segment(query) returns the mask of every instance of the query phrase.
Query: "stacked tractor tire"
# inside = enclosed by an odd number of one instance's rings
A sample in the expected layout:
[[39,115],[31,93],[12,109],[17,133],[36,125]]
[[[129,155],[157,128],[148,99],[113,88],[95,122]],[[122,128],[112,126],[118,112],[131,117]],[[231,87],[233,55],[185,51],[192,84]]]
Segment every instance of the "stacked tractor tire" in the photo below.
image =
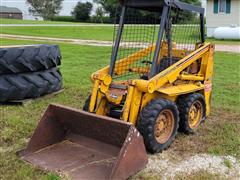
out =
[[0,48],[0,102],[3,103],[13,101],[20,101],[26,99],[30,99],[35,98],[61,90],[62,86],[62,77],[58,67],[61,63],[61,55],[59,47],[56,45],[31,45],[29,46],[18,46],[12,47]]

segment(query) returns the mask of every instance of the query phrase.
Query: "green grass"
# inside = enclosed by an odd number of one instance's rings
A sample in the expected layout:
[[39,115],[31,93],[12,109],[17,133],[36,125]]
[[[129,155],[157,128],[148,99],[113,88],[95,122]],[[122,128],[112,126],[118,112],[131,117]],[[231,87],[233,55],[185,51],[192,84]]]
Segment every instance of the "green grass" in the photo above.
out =
[[[64,79],[64,90],[61,94],[52,96],[44,97],[24,106],[0,106],[0,179],[47,179],[52,180],[59,179],[58,175],[37,170],[20,160],[15,153],[24,147],[28,141],[39,120],[49,103],[58,103],[80,109],[82,106],[88,94],[91,90],[92,85],[89,78],[92,72],[108,64],[110,59],[110,54],[111,48],[72,45],[66,44],[60,44],[63,58],[61,69]],[[215,67],[214,88],[213,101],[214,111],[218,116],[218,111],[229,113],[230,116],[235,111],[239,112],[239,93],[238,89],[240,89],[239,82],[239,55],[231,53],[216,53],[215,60]],[[224,155],[228,154],[236,156],[240,158],[239,153],[239,128],[239,119],[236,118],[238,114],[234,114],[229,122],[220,119],[212,124],[212,127],[204,137],[205,142],[212,145],[207,149],[209,153]],[[1,45],[24,44],[31,44],[34,42],[26,41],[1,39]]]
[[206,40],[207,42],[211,42],[215,44],[232,45],[240,45],[240,40],[219,40],[212,38],[207,38]]
[[[56,27],[1,27],[0,32],[1,33],[9,34],[24,35],[36,36],[45,37],[71,38],[85,39],[96,40],[109,40],[111,41],[113,37],[113,25],[102,27],[96,27],[98,26],[92,27],[59,27],[56,31]],[[75,24],[80,24],[76,22],[69,22],[47,21],[24,20],[10,19],[0,18],[0,24],[70,24],[74,25]],[[218,40],[210,38],[208,38],[207,41],[212,42],[216,44],[227,44],[231,45],[232,44],[239,45],[240,41],[238,40]],[[179,32],[177,32],[178,35],[184,33],[183,27]],[[83,24],[90,24],[88,23],[80,23]],[[190,36],[192,34],[188,32]]]
[[[219,117],[219,121],[223,121],[224,122],[216,123],[215,121],[214,127],[215,129],[210,132],[204,137],[205,141],[212,145],[208,148],[208,152],[211,154],[218,155],[231,155],[240,158],[240,150],[239,152],[240,144],[240,132],[239,134],[240,124],[239,119],[235,118],[240,114],[236,114],[236,117],[232,117],[232,119],[228,119],[228,121],[224,121],[224,118],[226,118],[226,115],[224,115]],[[225,162],[227,166],[230,166],[227,161]]]
[[217,52],[215,55],[214,79],[213,90],[214,88],[213,100],[214,106],[220,108],[227,107],[233,110],[239,111],[240,109],[240,91],[239,93],[240,85],[240,54],[229,53]]
[[67,22],[51,21],[44,21],[28,20],[24,20],[14,19],[0,18],[0,24],[72,24],[76,22]]
[[190,175],[179,175],[174,179],[179,180],[223,180],[225,179],[216,174],[212,174],[206,171],[202,170],[202,171],[197,172]]
[[231,161],[229,159],[225,159],[224,161],[224,165],[229,168],[233,168],[231,167],[233,166]]
[[112,40],[113,38],[113,27],[108,26],[104,27],[96,27],[98,26],[92,27],[83,26],[79,27],[30,27],[1,27],[0,32],[3,33],[7,34],[26,35],[35,36],[46,37],[67,38],[85,39],[94,40]]
[[[74,26],[68,27],[57,27],[59,28],[53,27],[1,27],[0,32],[1,33],[6,34],[23,35],[36,36],[45,37],[66,38],[86,39],[87,40],[105,40],[112,41],[113,37],[114,27],[110,25],[111,26],[90,26],[92,27],[84,26],[78,27]],[[188,39],[192,39],[192,36],[193,32],[189,34],[187,39],[185,35],[184,35],[184,28],[177,28],[178,32],[177,34],[180,38],[176,38],[182,42],[180,43],[188,43]],[[218,44],[235,44],[235,45],[240,43],[240,41],[225,41],[221,40],[207,39],[207,41],[212,42]],[[155,35],[157,36],[157,31]]]
[[[0,179],[54,179],[52,175],[36,170],[19,160],[15,153],[26,145],[27,139],[31,137],[32,132],[36,126],[38,121],[50,102],[58,103],[73,107],[80,109],[91,88],[90,77],[91,73],[100,68],[109,61],[110,53],[110,48],[93,47],[89,46],[66,45],[62,44],[61,47],[63,59],[61,69],[64,79],[64,85],[65,89],[64,92],[56,96],[47,97],[43,98],[25,106],[0,106],[0,175]],[[4,40],[3,39],[2,44],[32,44],[32,42]]]
[[132,179],[135,180],[161,180],[166,179],[183,180],[224,180],[224,178],[223,178],[217,174],[212,174],[206,171],[202,170],[193,173],[189,175],[181,174],[176,175],[174,178],[167,178],[160,173],[158,174],[152,174],[151,172],[149,173],[144,173],[140,172],[140,174],[135,178]]

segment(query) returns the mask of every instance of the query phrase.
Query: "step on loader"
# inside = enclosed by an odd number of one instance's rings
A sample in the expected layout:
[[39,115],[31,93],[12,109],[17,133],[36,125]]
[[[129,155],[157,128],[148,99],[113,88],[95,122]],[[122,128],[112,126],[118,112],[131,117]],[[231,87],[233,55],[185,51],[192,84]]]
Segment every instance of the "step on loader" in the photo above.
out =
[[99,70],[92,75],[93,88],[81,111],[58,105],[50,105],[37,127],[29,143],[25,149],[19,152],[20,158],[40,168],[67,174],[74,179],[125,179],[144,168],[148,162],[146,150],[150,153],[157,153],[167,149],[173,143],[178,131],[188,134],[194,133],[210,113],[212,86],[213,63],[214,45],[205,42],[204,21],[204,9],[200,7],[174,0],[121,0],[117,12],[113,46],[110,65]]

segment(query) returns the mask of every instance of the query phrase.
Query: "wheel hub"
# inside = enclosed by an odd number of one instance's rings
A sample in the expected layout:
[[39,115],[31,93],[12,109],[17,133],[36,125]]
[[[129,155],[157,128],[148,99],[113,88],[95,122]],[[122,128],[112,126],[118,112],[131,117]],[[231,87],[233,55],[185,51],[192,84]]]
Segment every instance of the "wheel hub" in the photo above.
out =
[[155,125],[155,132],[154,132],[156,140],[160,143],[162,144],[166,143],[171,136],[172,132],[173,132],[174,122],[174,118],[172,112],[169,110],[165,110],[160,113]]
[[200,102],[199,101],[195,101],[197,102],[194,102],[190,108],[188,117],[189,121],[189,125],[192,129],[196,129],[200,123],[201,122],[202,114],[203,110],[202,112],[202,106]]

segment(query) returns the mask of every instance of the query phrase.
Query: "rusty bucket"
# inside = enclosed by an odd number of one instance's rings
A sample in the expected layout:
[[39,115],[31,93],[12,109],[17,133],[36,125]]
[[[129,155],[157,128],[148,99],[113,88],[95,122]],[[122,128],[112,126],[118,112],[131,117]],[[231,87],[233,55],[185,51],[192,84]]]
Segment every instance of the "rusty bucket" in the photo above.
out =
[[29,143],[25,149],[19,152],[19,156],[24,160],[42,169],[59,172],[67,175],[74,179],[84,179],[88,180],[93,179],[103,180],[108,179],[125,179],[139,171],[145,167],[147,163],[147,155],[142,137],[136,129],[131,124],[110,118],[96,115],[66,107],[58,105],[51,104],[48,108],[35,131]]

